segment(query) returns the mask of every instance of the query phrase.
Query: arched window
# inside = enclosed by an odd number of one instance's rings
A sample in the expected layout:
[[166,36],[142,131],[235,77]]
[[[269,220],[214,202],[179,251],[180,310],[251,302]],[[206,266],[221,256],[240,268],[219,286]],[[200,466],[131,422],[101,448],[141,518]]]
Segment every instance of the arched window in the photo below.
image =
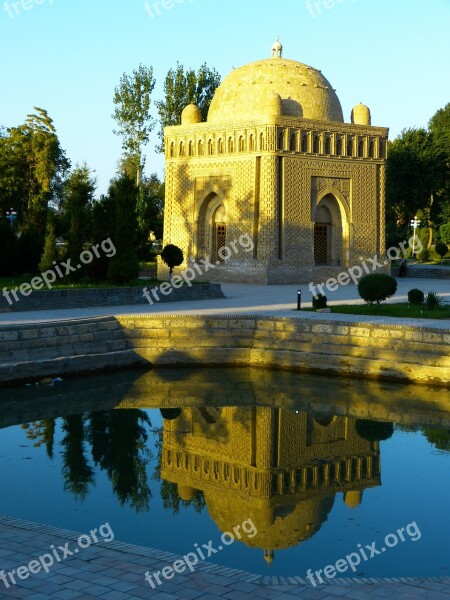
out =
[[280,131],[278,135],[278,150],[283,150],[284,148],[284,132]]
[[255,143],[254,136],[252,133],[249,138],[249,151],[253,152],[255,149]]
[[208,141],[208,155],[212,155],[213,153],[213,141],[214,140],[210,139]]
[[325,145],[324,154],[329,155],[331,154],[331,140],[329,136],[326,136],[325,141]]
[[234,152],[234,143],[232,138],[231,135],[228,139],[228,153],[230,153],[230,154]]
[[358,145],[358,157],[364,157],[364,140],[359,140]]
[[188,150],[188,156],[193,156],[193,142],[191,141],[189,141]]
[[319,136],[316,134],[315,133],[313,140],[313,153],[314,153],[318,154],[320,150],[320,145]]
[[203,156],[204,153],[203,148],[203,141],[201,140],[199,140],[198,145],[198,156]]
[[260,151],[263,151],[264,149],[264,134],[262,133],[260,133],[259,140],[259,147]]
[[295,152],[296,150],[296,134],[294,133],[292,133],[290,137],[290,151]]
[[243,136],[240,136],[239,139],[239,152],[245,152],[245,141]]
[[374,141],[372,140],[370,140],[369,145],[369,156],[370,158],[374,158]]
[[305,132],[302,137],[302,148],[301,146],[302,152],[307,152],[308,150],[308,136]]
[[184,143],[182,140],[179,145],[179,155],[180,157],[184,157],[185,155],[185,150]]
[[170,157],[173,158],[175,153],[175,146],[174,142],[171,142],[170,147]]
[[353,156],[353,139],[350,137],[349,136],[347,143],[347,156]]
[[223,142],[222,138],[219,138],[218,143],[218,152],[219,154],[223,154]]
[[342,154],[342,140],[339,136],[336,141],[336,155],[341,156]]

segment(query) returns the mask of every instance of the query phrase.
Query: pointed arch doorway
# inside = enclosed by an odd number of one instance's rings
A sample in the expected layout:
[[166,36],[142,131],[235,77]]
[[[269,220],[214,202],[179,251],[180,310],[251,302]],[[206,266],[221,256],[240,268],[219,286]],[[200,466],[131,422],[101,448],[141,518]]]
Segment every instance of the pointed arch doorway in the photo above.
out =
[[316,207],[314,221],[314,263],[318,266],[346,264],[348,251],[348,239],[347,230],[348,228],[346,216],[342,213],[340,205],[335,195],[331,193],[328,193],[321,198]]

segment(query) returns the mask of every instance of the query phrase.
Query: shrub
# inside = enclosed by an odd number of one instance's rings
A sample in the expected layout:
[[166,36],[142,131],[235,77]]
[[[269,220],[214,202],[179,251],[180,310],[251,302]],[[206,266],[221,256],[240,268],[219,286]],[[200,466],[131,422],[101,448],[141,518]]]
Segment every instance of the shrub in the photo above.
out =
[[359,436],[369,441],[384,441],[392,437],[394,431],[394,427],[393,423],[387,422],[377,422],[370,420],[358,419],[355,424],[355,429]]
[[423,250],[417,254],[417,260],[421,262],[428,262],[430,259],[430,253],[428,249],[425,249]]
[[161,257],[165,264],[169,267],[171,276],[173,268],[182,264],[184,259],[182,250],[178,247],[172,244],[167,244],[164,248],[161,253]]
[[30,225],[25,229],[24,229],[18,241],[19,263],[19,273],[35,273],[38,269],[40,257],[43,251],[44,241],[38,229],[32,225]]
[[435,292],[430,292],[426,295],[424,306],[426,310],[440,310],[444,308],[445,304],[444,298],[440,296]]
[[380,273],[374,273],[365,276],[358,282],[358,292],[361,298],[370,304],[375,304],[379,307],[380,303],[388,298],[392,297],[397,292],[397,282],[395,278],[389,275]]
[[56,245],[56,237],[53,222],[48,222],[47,226],[44,249],[39,264],[39,270],[42,272],[54,268],[53,261],[57,260],[58,256]]
[[449,251],[448,248],[447,244],[446,244],[442,242],[438,242],[435,247],[435,251],[441,258],[441,260],[446,256]]
[[322,309],[327,308],[327,297],[320,293],[317,295],[312,297],[312,305],[314,309]]
[[419,306],[423,304],[424,302],[425,297],[424,292],[419,289],[416,288],[412,289],[408,292],[408,301],[410,304]]

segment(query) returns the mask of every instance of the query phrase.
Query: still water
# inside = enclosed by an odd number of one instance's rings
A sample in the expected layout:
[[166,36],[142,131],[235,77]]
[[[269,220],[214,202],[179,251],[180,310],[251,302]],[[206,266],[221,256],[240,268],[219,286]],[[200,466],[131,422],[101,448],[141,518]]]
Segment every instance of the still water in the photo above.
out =
[[[301,576],[330,564],[367,548],[353,574],[378,577],[449,575],[450,437],[449,393],[440,389],[245,369],[168,369],[87,377],[50,386],[45,385],[0,390],[0,464],[1,482],[0,513],[86,533],[108,521],[117,540],[184,554],[212,541],[214,552],[208,561],[261,574]],[[220,543],[223,532],[230,532],[236,538],[242,537],[229,545]]]

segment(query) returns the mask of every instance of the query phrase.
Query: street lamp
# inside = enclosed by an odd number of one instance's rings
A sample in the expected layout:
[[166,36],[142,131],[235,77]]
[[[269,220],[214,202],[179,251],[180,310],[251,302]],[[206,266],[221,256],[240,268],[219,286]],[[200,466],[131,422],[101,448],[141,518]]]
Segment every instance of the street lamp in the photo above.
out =
[[6,218],[10,221],[10,225],[13,226],[15,221],[17,217],[17,213],[12,207],[9,212],[8,210],[6,213]]
[[416,228],[420,225],[420,221],[416,218],[418,217],[416,215],[414,218],[410,223],[413,228],[413,242],[412,253],[412,257],[414,257],[415,249]]

